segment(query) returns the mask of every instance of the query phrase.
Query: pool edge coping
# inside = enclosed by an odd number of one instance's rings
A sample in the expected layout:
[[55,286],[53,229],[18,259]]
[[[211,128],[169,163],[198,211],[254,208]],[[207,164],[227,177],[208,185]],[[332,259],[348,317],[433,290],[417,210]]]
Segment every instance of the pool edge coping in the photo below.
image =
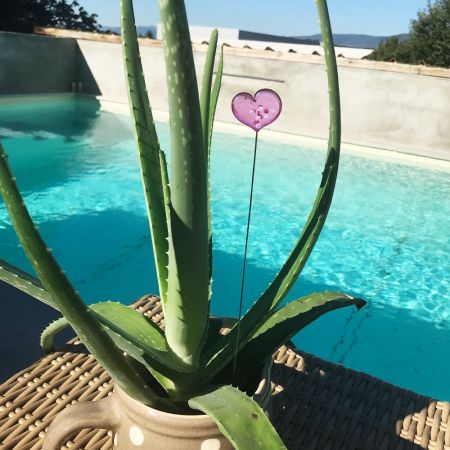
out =
[[[448,160],[407,153],[391,149],[342,141],[341,146],[342,153],[354,156],[375,160],[384,161],[410,166],[418,167],[450,173],[450,161]],[[264,132],[264,139],[273,140],[287,144],[308,146],[309,149],[316,150],[322,150],[326,149],[328,139],[291,133],[283,131],[279,131],[268,128]],[[246,128],[239,124],[216,120],[214,124],[214,131],[249,137],[252,133]],[[101,98],[97,98],[103,111],[119,114],[129,115],[129,108],[128,104],[109,100]],[[153,115],[155,121],[169,123],[169,112],[167,111],[152,109]]]
[[[402,151],[374,146],[369,144],[365,145],[342,141],[341,148],[341,153],[368,159],[388,162],[443,172],[450,173],[450,160],[408,153]],[[102,111],[129,116],[129,107],[127,103],[114,101],[98,96],[65,92],[67,93],[44,93],[32,94],[0,95],[0,104],[17,104],[35,100],[44,101],[53,101],[73,99],[98,102]],[[264,139],[273,140],[281,143],[306,146],[312,150],[325,150],[327,143],[327,139],[275,130],[269,128],[264,130]],[[249,137],[251,132],[240,124],[216,120],[214,126],[214,131]],[[153,116],[156,121],[169,123],[169,111],[153,109]]]

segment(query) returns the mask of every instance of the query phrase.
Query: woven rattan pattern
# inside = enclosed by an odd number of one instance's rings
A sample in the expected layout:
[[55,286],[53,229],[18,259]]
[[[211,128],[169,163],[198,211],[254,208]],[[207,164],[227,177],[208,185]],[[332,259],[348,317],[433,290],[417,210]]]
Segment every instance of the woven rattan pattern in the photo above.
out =
[[[409,449],[450,450],[450,403],[436,401],[399,388],[371,377],[322,360],[306,353],[282,347],[274,356],[272,421],[289,449],[322,450],[404,450]],[[56,414],[72,403],[104,398],[112,392],[112,382],[92,356],[72,351],[55,352],[43,358],[30,367],[12,377],[0,386],[0,449],[40,450],[47,428]],[[111,448],[111,433],[104,430],[83,430],[64,447],[72,449],[106,450]],[[158,298],[149,296],[139,300],[133,306],[163,327],[163,317]]]

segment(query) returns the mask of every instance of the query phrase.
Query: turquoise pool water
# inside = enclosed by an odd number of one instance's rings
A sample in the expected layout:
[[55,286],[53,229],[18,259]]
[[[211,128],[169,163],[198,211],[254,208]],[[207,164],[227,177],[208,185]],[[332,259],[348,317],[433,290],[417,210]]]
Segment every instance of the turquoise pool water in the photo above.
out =
[[[449,400],[450,358],[450,289],[449,284],[450,174],[343,155],[334,202],[325,228],[310,260],[290,298],[319,290],[339,289],[368,299],[368,306],[360,311],[339,311],[324,317],[297,336],[294,341],[302,349],[421,393]],[[32,213],[49,245],[87,302],[114,299],[127,303],[157,288],[135,149],[128,117],[99,111],[95,104],[83,101],[43,102],[37,105],[0,105],[0,138],[10,156],[10,162]],[[245,300],[247,307],[267,285],[287,256],[306,218],[320,180],[325,152],[269,141],[262,132],[260,139],[252,226],[250,236],[248,280]],[[212,170],[214,224],[214,274],[213,313],[237,314],[252,154],[252,139],[217,133],[214,139]],[[29,266],[16,240],[2,202],[0,208],[0,257],[29,270]],[[168,127],[161,123],[158,127],[163,145],[167,149],[169,138]]]

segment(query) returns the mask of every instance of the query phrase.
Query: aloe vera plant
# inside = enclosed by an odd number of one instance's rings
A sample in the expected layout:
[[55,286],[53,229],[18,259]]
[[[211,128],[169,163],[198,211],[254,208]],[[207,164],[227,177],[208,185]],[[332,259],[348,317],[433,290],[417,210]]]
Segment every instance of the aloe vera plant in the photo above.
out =
[[241,319],[232,321],[231,330],[226,336],[219,333],[220,328],[230,322],[210,315],[212,264],[212,226],[209,176],[213,122],[222,79],[223,55],[222,50],[215,78],[213,74],[217,43],[217,30],[211,34],[200,95],[198,89],[184,0],[159,0],[163,29],[170,116],[171,146],[171,173],[169,178],[165,154],[159,143],[141,64],[132,0],[121,0],[123,49],[131,115],[133,121],[154,252],[161,301],[166,324],[164,332],[139,313],[119,303],[103,302],[86,306],[44,243],[26,208],[7,161],[7,157],[0,144],[0,189],[22,245],[39,279],[35,278],[4,262],[0,262],[0,278],[60,311],[63,317],[50,325],[40,339],[46,352],[53,348],[53,336],[64,327],[71,326],[88,348],[123,390],[142,403],[169,412],[187,412],[198,409],[212,417],[236,449],[284,448],[283,444],[260,407],[241,390],[255,374],[255,370],[280,346],[307,325],[326,312],[349,306],[363,307],[364,301],[339,292],[327,292],[311,294],[280,307],[281,303],[303,269],[324,225],[332,199],[338,170],[340,146],[340,110],[338,77],[332,36],[326,0],[316,0],[321,27],[327,70],[330,110],[329,144],[321,183],[308,219],[292,251],[272,283]]

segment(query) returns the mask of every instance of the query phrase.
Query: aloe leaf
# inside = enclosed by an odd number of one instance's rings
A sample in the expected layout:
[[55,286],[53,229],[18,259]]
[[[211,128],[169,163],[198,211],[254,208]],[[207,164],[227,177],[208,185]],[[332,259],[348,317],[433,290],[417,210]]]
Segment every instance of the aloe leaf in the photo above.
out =
[[216,53],[218,37],[218,30],[214,29],[211,34],[208,45],[208,49],[205,62],[200,100],[200,104],[202,120],[202,124],[207,163],[207,179],[208,185],[207,189],[208,227],[208,238],[209,240],[208,247],[209,283],[209,298],[211,297],[212,291],[211,285],[212,279],[212,244],[212,213],[210,195],[210,148],[209,144],[211,105],[211,90],[215,57]]
[[120,349],[131,358],[141,364],[156,379],[159,384],[166,392],[173,401],[184,401],[192,396],[191,392],[196,392],[200,383],[196,377],[195,380],[190,373],[186,373],[184,367],[183,370],[172,369],[173,365],[162,362],[160,358],[156,360],[154,352],[150,353],[146,353],[125,337],[111,329],[107,329],[108,334],[117,346]]
[[126,362],[120,350],[116,347],[102,327],[88,311],[83,302],[56,261],[40,235],[24,203],[8,164],[6,155],[0,143],[0,190],[11,218],[14,228],[28,258],[41,281],[44,288],[53,300],[53,304],[67,319],[77,334],[89,350],[122,388],[131,396],[145,404],[157,406],[164,404]]
[[197,367],[200,352],[204,341],[209,305],[208,223],[207,194],[207,167],[197,83],[191,43],[184,2],[180,0],[160,0],[160,17],[163,29],[170,117],[171,141],[171,187],[169,258],[169,274],[168,299],[165,310],[166,335],[170,348],[188,364]]
[[206,339],[204,347],[209,348],[219,340],[223,338],[227,334],[221,334],[221,330],[225,328],[231,329],[236,323],[237,319],[233,317],[210,317],[209,322]]
[[56,334],[60,332],[64,329],[70,326],[70,325],[66,318],[62,316],[62,318],[57,319],[49,324],[43,331],[40,338],[40,344],[43,350],[46,354],[51,353],[54,349],[54,338]]
[[[319,189],[311,211],[299,238],[281,270],[267,289],[253,305],[240,321],[239,330],[236,325],[225,339],[220,342],[204,355],[207,360],[220,353],[220,357],[215,359],[215,364],[224,367],[225,362],[233,357],[237,337],[239,332],[239,349],[247,343],[255,329],[268,318],[270,314],[280,303],[285,297],[303,269],[310,255],[324,225],[331,203],[334,192],[339,163],[341,130],[339,88],[337,68],[332,34],[326,0],[316,0],[324,46],[329,95],[330,123],[327,155]],[[217,366],[213,370],[218,371]]]
[[17,267],[10,264],[3,260],[0,260],[0,280],[18,289],[32,297],[42,302],[48,306],[55,308],[54,302],[50,295],[44,289],[40,280],[22,270]]
[[152,239],[159,287],[163,309],[166,305],[168,274],[168,233],[163,182],[163,172],[167,171],[159,142],[148,96],[141,61],[132,0],[121,0],[121,17],[124,63],[128,88],[129,104],[134,125],[134,129],[140,161],[140,167],[145,195]]
[[[167,344],[162,330],[150,320],[140,313],[134,310],[129,307],[116,302],[101,302],[88,306],[88,313],[94,313],[98,321],[108,332],[112,331],[131,341],[129,345],[139,349],[140,352],[144,352],[149,349],[156,354],[159,353],[168,353]],[[63,317],[51,323],[43,332],[41,338],[41,345],[50,348],[52,345],[54,335],[71,324]]]
[[[187,376],[183,374],[188,369],[169,349],[162,330],[148,318],[129,307],[116,302],[100,302],[89,306],[88,312],[94,315],[117,347],[131,357],[145,366],[168,392],[177,392],[175,382]],[[41,345],[46,353],[53,351],[53,343],[55,335],[71,324],[63,317],[51,323],[43,332],[41,336]]]
[[328,150],[324,169],[319,189],[311,211],[300,236],[286,262],[272,283],[248,312],[246,321],[263,315],[277,307],[284,298],[298,277],[305,265],[319,236],[325,222],[332,200],[335,187],[339,163],[341,131],[339,82],[332,34],[326,0],[316,0],[321,29],[326,62],[329,96],[330,125],[329,130]]
[[274,450],[286,450],[286,448],[264,412],[256,402],[238,389],[230,386],[222,386],[211,392],[193,398],[188,402],[190,407],[204,412],[214,420],[221,431],[237,450],[265,450],[269,449]]
[[273,354],[277,349],[305,327],[327,312],[355,305],[360,310],[366,303],[364,300],[352,297],[340,292],[323,292],[309,295],[291,302],[272,313],[270,317],[255,331],[249,341],[240,351],[237,358],[237,365],[238,371],[235,378],[245,378],[253,374],[257,366],[266,358]]
[[214,64],[218,38],[218,30],[214,29],[212,32],[209,40],[208,49],[206,56],[204,69],[202,82],[202,86],[200,98],[200,106],[201,112],[203,133],[206,152],[208,152],[209,132],[211,97],[211,90],[213,75]]
[[145,355],[147,363],[155,360],[167,367],[167,368],[183,372],[188,372],[190,367],[182,362],[176,355],[171,352],[163,332],[157,325],[140,313],[122,304],[115,302],[102,302],[91,305],[90,309],[96,314],[98,320],[106,330],[120,336],[125,341],[127,341],[127,348],[123,348],[114,336],[113,339],[118,347],[132,356]]
[[224,58],[223,51],[223,47],[221,47],[221,53],[216,75],[211,93],[209,112],[208,137],[208,162],[209,162],[211,151],[211,146],[213,131],[213,127],[217,105],[220,92],[223,74]]
[[210,171],[211,149],[213,130],[214,120],[219,96],[220,92],[223,73],[223,47],[221,47],[221,54],[216,75],[210,97],[209,116],[207,146],[207,168],[208,186],[207,190],[208,196],[208,225],[209,247],[209,294],[211,297],[212,290],[211,283],[212,285],[213,256],[213,237],[211,196],[210,177]]
[[[168,241],[170,239],[170,221],[171,207],[170,209],[171,204],[170,197],[171,199],[168,171],[166,157],[165,153],[161,151],[160,154],[162,173],[162,181],[164,201],[165,205],[166,219],[166,223],[169,235]],[[167,289],[167,282],[166,287]],[[167,257],[168,259],[168,254]]]

